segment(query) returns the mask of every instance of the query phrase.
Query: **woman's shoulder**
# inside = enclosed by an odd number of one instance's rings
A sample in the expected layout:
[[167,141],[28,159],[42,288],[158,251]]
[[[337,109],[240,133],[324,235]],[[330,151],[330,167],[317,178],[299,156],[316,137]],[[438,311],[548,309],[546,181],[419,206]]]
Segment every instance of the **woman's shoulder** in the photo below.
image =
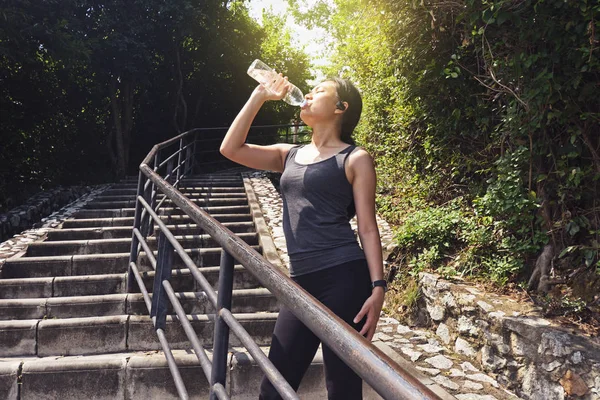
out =
[[348,159],[345,167],[349,170],[351,176],[353,176],[357,173],[365,172],[374,169],[374,162],[373,158],[367,150],[360,146],[356,146],[348,155]]
[[355,159],[353,160],[362,159],[371,159],[372,161],[372,157],[370,154],[364,147],[358,146],[354,146],[349,153],[349,158],[350,160]]

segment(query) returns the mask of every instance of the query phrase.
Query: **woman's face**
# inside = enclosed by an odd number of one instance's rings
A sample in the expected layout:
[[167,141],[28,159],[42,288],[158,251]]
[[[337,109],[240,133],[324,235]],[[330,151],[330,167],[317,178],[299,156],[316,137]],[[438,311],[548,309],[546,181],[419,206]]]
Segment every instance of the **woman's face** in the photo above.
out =
[[316,121],[320,120],[333,118],[337,109],[335,104],[339,101],[336,87],[334,82],[329,81],[325,81],[314,87],[305,97],[307,101],[305,105],[301,110],[300,116],[305,123],[309,126]]

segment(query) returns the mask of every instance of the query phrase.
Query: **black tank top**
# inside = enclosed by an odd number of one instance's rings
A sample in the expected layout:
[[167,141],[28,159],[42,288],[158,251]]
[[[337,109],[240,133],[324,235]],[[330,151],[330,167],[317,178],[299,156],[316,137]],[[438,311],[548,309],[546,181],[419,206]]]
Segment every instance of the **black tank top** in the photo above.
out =
[[349,261],[366,258],[348,221],[354,216],[354,205],[352,187],[345,174],[345,161],[356,146],[351,145],[330,158],[307,165],[296,163],[295,157],[300,145],[290,149],[286,157],[280,183],[283,202],[283,228],[290,260],[290,276],[298,276],[335,266]]

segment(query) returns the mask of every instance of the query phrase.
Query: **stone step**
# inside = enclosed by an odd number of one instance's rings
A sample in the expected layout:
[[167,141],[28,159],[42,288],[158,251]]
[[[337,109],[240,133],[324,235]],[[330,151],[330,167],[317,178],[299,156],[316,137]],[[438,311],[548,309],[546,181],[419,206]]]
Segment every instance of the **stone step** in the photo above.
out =
[[[190,270],[185,269],[173,269],[170,281],[174,289],[180,291],[184,290],[193,291],[198,291],[202,290],[200,286],[193,277]],[[261,287],[260,283],[251,272],[241,265],[234,266],[233,287],[237,289],[251,289]],[[218,286],[219,267],[206,267],[199,269],[211,285],[216,290]],[[141,273],[147,291],[152,291],[155,271],[146,271]],[[139,289],[136,284],[134,291],[138,293]]]
[[[131,238],[132,234],[132,226],[117,226],[115,227],[100,227],[78,228],[52,230],[48,232],[46,242],[55,241],[78,240],[108,239],[123,238]],[[196,224],[167,225],[167,228],[175,235],[196,235],[204,233]],[[255,228],[253,222],[226,222],[222,224],[234,233],[248,233],[253,232]]]
[[210,180],[203,179],[183,180],[178,186],[178,188],[184,188],[188,189],[192,187],[210,187],[214,188],[218,187],[223,188],[239,188],[243,187],[243,179],[240,178],[236,179]]
[[[74,228],[97,227],[124,226],[133,227],[134,217],[118,217],[114,218],[108,217],[110,218],[71,219],[64,221],[61,228]],[[211,216],[221,223],[234,222],[243,222],[252,221],[252,216],[248,213],[244,214],[211,214]],[[172,216],[160,216],[161,220],[167,224],[196,224],[188,215],[174,215]]]
[[[93,317],[61,319],[36,319],[5,321],[0,321],[0,357],[36,356],[41,357],[56,355],[68,356],[113,353],[128,351],[138,351],[161,350],[150,316],[122,315]],[[243,313],[233,315],[260,346],[269,345],[278,313]],[[212,345],[214,325],[212,321],[214,315],[198,314],[189,314],[187,317],[195,331],[202,345]],[[192,348],[177,317],[168,315],[165,333],[172,349],[188,349]],[[230,334],[230,346],[239,346],[240,342],[235,335]]]
[[[97,218],[120,217],[133,217],[135,214],[135,208],[124,208],[120,209],[83,209],[75,213],[74,218]],[[248,214],[250,211],[248,205],[241,205],[239,206],[225,206],[203,207],[204,211],[210,214],[236,214],[234,213],[243,214]],[[184,213],[180,208],[162,207],[157,214],[162,215],[183,215]]]
[[[206,185],[201,185],[191,184],[187,186],[181,186],[177,189],[183,194],[200,193],[205,193],[207,192],[212,194],[221,193],[238,193],[244,191],[243,187],[225,187],[213,187]],[[117,188],[111,187],[102,192],[102,195],[130,195],[135,196],[137,193],[137,186],[133,187],[127,188]]]
[[[163,351],[157,352],[125,352],[103,355],[30,358],[16,358],[0,361],[0,398],[11,400],[29,400],[50,399],[73,400],[89,399],[142,400],[156,399],[165,400],[179,400],[178,394]],[[227,389],[233,400],[256,399],[263,373],[249,354],[242,348],[232,348],[227,365]],[[185,350],[173,350],[173,356],[177,364],[190,399],[207,399],[209,395],[209,385],[195,354]],[[298,392],[301,398],[311,400],[327,398],[322,370],[322,353],[319,349],[305,376]],[[379,397],[369,397],[372,390],[365,388],[365,400],[371,400]],[[206,349],[207,356],[212,362],[212,349]],[[264,346],[260,349],[268,355],[268,347]]]
[[[236,192],[222,192],[212,193],[208,191],[200,192],[189,192],[185,194],[189,199],[202,198],[217,199],[228,198],[245,197],[246,193],[241,189]],[[111,201],[130,200],[134,200],[137,193],[116,195],[112,194],[104,194],[104,192],[96,196],[95,196],[93,201],[99,200],[100,201]],[[156,200],[161,200],[165,195],[159,192],[156,196]]]
[[[126,273],[128,266],[129,252],[125,253],[116,253],[81,255],[11,258],[6,260],[1,272],[1,279],[47,277],[93,275]],[[187,253],[198,267],[212,267],[220,264],[221,248],[204,248],[202,249],[185,249]],[[147,271],[151,269],[149,262],[144,252],[140,252],[138,265],[141,271]],[[184,264],[179,257],[173,257],[173,269],[183,268]],[[256,251],[260,251],[259,246],[252,246]],[[158,252],[154,252],[155,257]]]
[[[149,315],[148,311],[141,293],[123,293],[86,296],[56,297],[43,298],[0,300],[0,320],[51,319],[58,319],[109,316],[120,315]],[[238,289],[233,291],[232,304],[232,312],[237,313],[272,312],[279,312],[279,307],[276,299],[267,289],[259,288],[257,289]],[[175,292],[187,314],[202,314],[215,313],[204,291],[197,292]],[[170,306],[169,313],[176,314]]]
[[[118,238],[116,239],[69,240],[63,241],[50,241],[29,243],[25,257],[35,257],[92,254],[117,253],[130,251],[132,238]],[[175,236],[176,239],[183,248],[210,248],[217,247],[218,243],[210,235],[204,234],[199,235],[193,235]],[[240,233],[235,235],[250,245],[258,245],[258,235],[255,233]],[[157,249],[157,238],[153,236],[147,238],[146,241],[151,249]]]
[[[31,278],[0,279],[0,299],[18,299],[101,295],[115,293],[126,293],[126,272],[117,274],[90,275]],[[200,291],[201,287],[196,282],[188,269],[173,269],[170,282],[175,291]],[[251,289],[260,287],[260,283],[256,279],[247,269],[237,264],[234,268],[234,289]],[[200,269],[202,273],[216,291],[218,284],[219,267],[204,267]],[[146,289],[152,291],[154,275],[154,271],[141,272]],[[134,284],[134,292],[139,292],[138,286]]]
[[[0,398],[8,400],[28,400],[51,399],[71,400],[92,399],[133,400],[180,400],[163,351],[149,352],[137,352],[133,351],[101,355],[69,356],[52,356],[36,358],[11,358],[0,360]],[[264,374],[251,355],[244,348],[232,347],[227,363],[226,389],[233,400],[252,400],[258,398],[260,383]],[[184,350],[173,350],[172,354],[191,400],[206,400],[209,396],[209,385],[195,353]],[[322,350],[319,348],[304,377],[298,391],[299,398],[306,400],[321,400],[327,398],[323,368]],[[382,400],[366,382],[363,386],[363,400]],[[437,387],[436,391],[444,400],[452,398]],[[213,358],[211,348],[205,348],[206,355],[211,362]],[[261,351],[266,355],[270,352],[268,346],[260,346]]]
[[[237,178],[211,179],[194,178],[194,179],[189,178],[182,181],[178,186],[188,188],[192,186],[195,187],[209,187],[220,188],[227,187],[225,188],[242,187],[243,185],[243,179],[240,177]],[[111,186],[110,189],[126,189],[137,188],[138,182],[132,182],[130,183],[118,183]]]
[[[192,202],[201,207],[214,207],[247,205],[248,201],[246,197],[239,197],[237,198],[213,198],[208,200],[199,198],[191,198]],[[87,203],[84,208],[87,209],[112,209],[131,208],[135,208],[136,204],[135,198],[130,200],[114,201],[100,201],[98,200]],[[163,202],[163,207],[172,207],[172,201],[168,199]]]
[[137,189],[138,185],[137,186],[137,182],[130,182],[126,183],[116,183],[110,186],[110,188],[106,190],[126,190]]

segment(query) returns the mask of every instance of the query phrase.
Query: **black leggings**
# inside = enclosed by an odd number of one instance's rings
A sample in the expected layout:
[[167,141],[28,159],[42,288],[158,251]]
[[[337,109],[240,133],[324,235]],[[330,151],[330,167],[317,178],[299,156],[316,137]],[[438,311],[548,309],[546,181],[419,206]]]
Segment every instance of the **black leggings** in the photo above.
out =
[[[296,282],[356,330],[360,330],[364,324],[365,319],[356,324],[352,321],[362,307],[365,301],[371,294],[370,277],[366,260],[360,259],[322,270],[292,278]],[[320,339],[316,336],[285,307],[281,307],[275,327],[269,354],[269,358],[294,390],[298,390],[301,380],[312,361],[320,343]],[[327,347],[322,345],[328,399],[362,399],[362,379]],[[265,376],[261,384],[259,398],[263,400],[282,399]]]

